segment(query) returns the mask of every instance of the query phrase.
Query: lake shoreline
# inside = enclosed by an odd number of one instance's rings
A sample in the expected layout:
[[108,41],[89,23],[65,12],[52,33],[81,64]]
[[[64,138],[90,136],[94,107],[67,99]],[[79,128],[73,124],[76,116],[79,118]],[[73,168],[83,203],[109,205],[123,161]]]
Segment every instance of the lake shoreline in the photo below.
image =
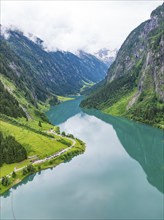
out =
[[84,110],[84,112],[88,110],[88,111],[91,110],[100,111],[102,113],[110,116],[124,119],[129,120],[136,123],[149,126],[155,128],[159,129],[163,131],[164,131],[164,125],[160,124],[153,124],[147,123],[143,120],[138,120],[129,116],[130,115],[117,115],[108,113],[104,110],[97,109],[95,108],[89,108],[81,107],[82,110]]
[[[0,191],[0,197],[2,196],[12,188],[17,186],[18,185],[24,180],[31,175],[42,171],[50,168],[50,169],[54,168],[62,163],[63,163],[67,162],[71,160],[75,157],[79,155],[84,153],[86,148],[85,143],[80,140],[76,139],[72,139],[76,142],[74,146],[72,146],[72,148],[69,147],[65,149],[65,151],[58,156],[55,157],[47,160],[38,164],[34,164],[34,168],[35,168],[34,172],[30,172],[25,175],[22,174],[24,167],[20,170],[16,172],[16,177],[15,178],[11,176],[10,179],[12,182],[7,186],[1,186]],[[32,163],[31,165],[33,165]]]
[[[90,218],[119,219],[123,217],[126,219],[161,219],[163,211],[162,201],[164,192],[162,183],[163,161],[162,153],[163,151],[163,134],[161,130],[145,124],[137,123],[122,117],[114,117],[95,110],[84,111],[78,107],[81,100],[79,96],[77,99],[62,103],[53,108],[46,114],[52,125],[57,124],[62,135],[71,134],[76,137],[85,142],[87,147],[85,153],[81,151],[82,155],[75,158],[70,162],[68,161],[78,154],[76,149],[63,157],[63,155],[53,160],[53,165],[48,162],[41,166],[41,170],[46,169],[48,170],[37,174],[33,174],[26,178],[20,183],[15,185],[14,187],[1,197],[2,219],[12,219],[11,201],[14,195],[14,211],[17,218],[26,219],[44,218],[53,219],[53,218],[60,219],[75,219],[79,218],[86,219]],[[69,162],[67,164],[57,165],[65,162]],[[51,128],[46,130],[50,132]]]

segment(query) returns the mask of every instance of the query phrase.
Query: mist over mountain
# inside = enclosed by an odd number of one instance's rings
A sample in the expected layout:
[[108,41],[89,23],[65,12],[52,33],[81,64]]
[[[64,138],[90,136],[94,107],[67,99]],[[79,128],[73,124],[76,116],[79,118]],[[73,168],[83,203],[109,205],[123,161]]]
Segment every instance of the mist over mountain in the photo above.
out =
[[112,50],[105,48],[101,49],[97,52],[93,54],[97,57],[97,58],[101,60],[105,63],[106,63],[106,64],[109,68],[110,66],[114,61],[117,55],[118,51],[117,49]]
[[14,81],[15,83],[19,81],[19,86],[25,86],[29,91],[34,99],[45,100],[51,94],[62,95],[75,94],[79,93],[81,88],[86,84],[95,83],[101,81],[105,77],[107,70],[107,65],[103,62],[92,55],[81,51],[78,56],[74,54],[69,52],[59,51],[50,52],[46,50],[43,45],[43,41],[36,37],[32,40],[24,35],[21,31],[15,30],[5,30],[1,35],[1,61],[3,64],[1,67],[1,74],[5,75]]

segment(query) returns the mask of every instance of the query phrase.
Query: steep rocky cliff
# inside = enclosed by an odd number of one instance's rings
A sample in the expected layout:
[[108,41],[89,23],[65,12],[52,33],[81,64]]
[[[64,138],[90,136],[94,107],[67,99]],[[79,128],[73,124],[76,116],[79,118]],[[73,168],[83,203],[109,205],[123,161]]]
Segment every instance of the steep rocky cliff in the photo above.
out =
[[104,84],[89,96],[81,105],[84,107],[100,109],[110,114],[119,115],[123,115],[137,120],[156,125],[161,127],[163,123],[164,99],[164,3],[151,13],[150,19],[144,22],[131,32],[121,47],[118,53],[115,61],[110,67]]

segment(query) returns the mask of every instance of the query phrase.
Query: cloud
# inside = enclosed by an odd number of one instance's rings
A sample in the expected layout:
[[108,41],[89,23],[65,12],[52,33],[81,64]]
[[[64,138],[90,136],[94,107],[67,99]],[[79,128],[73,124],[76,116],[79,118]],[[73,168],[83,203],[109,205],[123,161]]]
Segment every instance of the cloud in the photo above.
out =
[[31,33],[44,40],[45,46],[50,50],[54,50],[58,49],[71,51],[75,51],[79,49],[85,50],[89,52],[94,52],[102,48],[114,49],[119,48],[129,33],[142,22],[149,19],[151,11],[164,1],[89,1],[17,1],[1,1],[1,21],[2,25],[7,26],[13,25],[22,30],[28,37],[28,33]]

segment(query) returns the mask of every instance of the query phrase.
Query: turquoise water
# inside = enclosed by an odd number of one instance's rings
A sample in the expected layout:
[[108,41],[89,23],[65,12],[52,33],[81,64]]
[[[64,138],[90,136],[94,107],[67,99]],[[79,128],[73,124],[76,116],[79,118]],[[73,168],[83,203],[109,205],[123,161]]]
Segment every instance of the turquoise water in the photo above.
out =
[[62,131],[70,133],[86,142],[86,152],[82,155],[75,157],[68,163],[64,163],[53,169],[43,171],[39,174],[31,176],[11,191],[5,194],[1,199],[1,219],[32,219],[163,219],[163,174],[164,166],[163,155],[164,149],[163,134],[161,130],[124,119],[110,116],[95,110],[82,111],[78,106],[83,97],[78,97],[76,100],[65,102],[51,109],[47,114],[52,123],[59,125]]

